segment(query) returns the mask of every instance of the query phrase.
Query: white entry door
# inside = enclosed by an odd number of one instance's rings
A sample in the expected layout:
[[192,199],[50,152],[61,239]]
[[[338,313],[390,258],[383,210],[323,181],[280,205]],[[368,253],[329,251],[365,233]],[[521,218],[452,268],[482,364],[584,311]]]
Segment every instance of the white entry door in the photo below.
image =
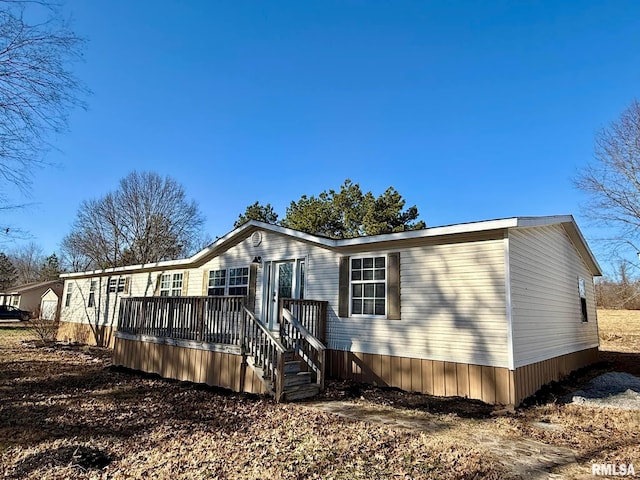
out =
[[266,322],[270,329],[278,329],[278,313],[279,300],[282,298],[302,298],[304,290],[304,260],[289,260],[285,261],[270,262],[269,266],[267,288],[267,293],[266,297],[269,304],[266,306],[267,316]]

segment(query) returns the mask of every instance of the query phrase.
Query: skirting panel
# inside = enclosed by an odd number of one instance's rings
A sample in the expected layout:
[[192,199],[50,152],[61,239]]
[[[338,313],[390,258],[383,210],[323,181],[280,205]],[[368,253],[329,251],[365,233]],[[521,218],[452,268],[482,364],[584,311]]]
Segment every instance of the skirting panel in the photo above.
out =
[[162,377],[226,388],[239,392],[255,393],[259,394],[266,393],[262,383],[253,370],[243,360],[243,356],[223,352],[202,350],[191,348],[116,338],[112,364],[149,373],[156,373]]
[[403,357],[332,350],[327,350],[327,375],[333,378],[346,379],[380,386],[393,387],[412,392],[417,392],[438,396],[457,396],[480,400],[492,404],[517,405],[549,382],[560,380],[572,371],[597,361],[599,351],[595,348],[566,355],[518,368],[515,372],[506,368],[485,366]]
[[544,385],[553,381],[558,381],[565,377],[573,371],[597,362],[598,358],[598,348],[592,348],[553,358],[516,368],[515,372],[516,404],[518,404],[528,397],[532,395]]
[[380,386],[396,387],[408,391],[440,396],[458,396],[481,400],[493,404],[514,404],[515,392],[513,372],[506,368],[484,366],[374,354],[330,350],[327,351],[328,363],[327,367],[328,375],[334,378],[347,379]]
[[115,329],[109,326],[103,326],[83,323],[63,322],[59,322],[57,337],[58,341],[72,342],[103,347],[113,348],[115,339],[114,335]]

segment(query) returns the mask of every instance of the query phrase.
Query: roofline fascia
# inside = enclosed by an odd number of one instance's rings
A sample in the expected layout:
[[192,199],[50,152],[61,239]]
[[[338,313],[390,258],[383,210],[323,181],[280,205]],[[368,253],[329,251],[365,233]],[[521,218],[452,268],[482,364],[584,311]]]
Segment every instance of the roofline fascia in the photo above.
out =
[[559,215],[557,216],[529,217],[513,217],[502,219],[479,221],[384,234],[344,239],[333,239],[310,234],[278,225],[252,220],[218,238],[210,245],[188,258],[105,269],[61,274],[59,278],[78,278],[95,276],[107,274],[123,274],[144,271],[152,271],[164,268],[171,269],[193,265],[213,254],[227,243],[249,231],[260,229],[268,230],[332,249],[373,244],[406,239],[415,239],[505,229],[517,227],[526,227],[541,226],[562,223],[572,223],[594,264],[600,270],[599,266],[571,215]]

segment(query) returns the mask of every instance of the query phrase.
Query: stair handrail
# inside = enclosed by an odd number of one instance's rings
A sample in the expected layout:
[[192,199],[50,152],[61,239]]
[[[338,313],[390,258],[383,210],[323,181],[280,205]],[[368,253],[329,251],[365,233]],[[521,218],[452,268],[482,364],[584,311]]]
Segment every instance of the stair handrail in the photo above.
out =
[[[283,342],[289,343],[290,348],[294,349],[303,360],[316,374],[316,383],[324,390],[325,364],[326,346],[309,331],[288,309],[283,307],[281,310],[280,335]],[[291,326],[293,330],[287,331],[287,323]]]
[[[241,328],[243,341],[242,349],[244,353],[251,355],[255,363],[259,365],[263,368],[265,378],[271,381],[274,388],[274,396],[278,402],[283,398],[284,390],[284,378],[285,354],[287,350],[282,344],[280,340],[269,330],[265,324],[261,321],[245,306],[243,306],[243,320]],[[266,340],[266,346],[261,340]]]

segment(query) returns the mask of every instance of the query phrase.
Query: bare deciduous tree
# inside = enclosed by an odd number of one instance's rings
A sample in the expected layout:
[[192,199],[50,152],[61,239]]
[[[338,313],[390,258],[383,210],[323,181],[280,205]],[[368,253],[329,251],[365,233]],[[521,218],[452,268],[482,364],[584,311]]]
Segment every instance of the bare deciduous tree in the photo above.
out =
[[640,249],[638,239],[640,235],[640,103],[634,100],[618,119],[598,133],[595,142],[595,161],[586,167],[576,180],[576,186],[591,197],[585,207],[585,214],[601,225],[611,229],[615,243],[628,245],[634,248],[634,252]]
[[16,284],[20,285],[38,281],[41,279],[40,272],[45,259],[44,251],[41,246],[33,242],[29,243],[19,247],[10,252],[9,256],[16,270],[17,275]]
[[190,254],[201,245],[203,218],[195,202],[187,200],[183,187],[170,177],[162,177],[152,172],[139,173],[134,171],[120,181],[119,188],[101,198],[82,202],[72,232],[63,240],[63,249],[67,258],[85,259],[90,263],[83,268],[105,268],[133,264],[142,264],[181,257]]
[[[34,2],[0,0],[0,179],[24,187],[28,185],[32,169],[42,162],[42,153],[49,147],[48,138],[49,134],[63,132],[67,127],[68,114],[73,107],[84,106],[79,94],[85,90],[69,68],[70,63],[80,58],[84,40],[74,33],[63,19],[56,4],[45,0]],[[37,18],[42,16],[46,19],[41,22],[29,22],[26,18]]]

